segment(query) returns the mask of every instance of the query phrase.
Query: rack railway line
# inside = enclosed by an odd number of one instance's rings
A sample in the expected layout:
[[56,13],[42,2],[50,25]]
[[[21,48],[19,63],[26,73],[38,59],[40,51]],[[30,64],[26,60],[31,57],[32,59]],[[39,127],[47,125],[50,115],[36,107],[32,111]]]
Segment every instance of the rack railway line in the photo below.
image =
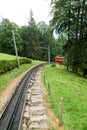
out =
[[2,116],[0,118],[0,130],[19,130],[21,122],[23,111],[24,105],[25,107],[26,95],[27,89],[29,85],[27,84],[29,84],[33,74],[39,69],[39,67],[43,66],[45,64],[41,64],[39,65],[38,65],[34,67],[30,70],[29,71],[23,78],[17,87],[14,94],[13,95],[11,99],[7,105],[7,106],[2,114]]

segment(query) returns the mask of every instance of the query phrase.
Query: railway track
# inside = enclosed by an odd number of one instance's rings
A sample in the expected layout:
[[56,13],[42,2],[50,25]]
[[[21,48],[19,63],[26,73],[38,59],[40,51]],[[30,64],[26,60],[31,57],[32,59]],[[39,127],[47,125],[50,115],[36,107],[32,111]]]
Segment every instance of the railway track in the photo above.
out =
[[28,85],[30,82],[31,78],[35,71],[37,71],[39,67],[43,66],[45,64],[41,64],[39,65],[34,67],[26,74],[17,87],[14,94],[13,95],[7,106],[2,115],[0,119],[0,130],[19,130],[20,125],[22,117],[23,109],[25,105],[25,102],[27,89],[29,85]]

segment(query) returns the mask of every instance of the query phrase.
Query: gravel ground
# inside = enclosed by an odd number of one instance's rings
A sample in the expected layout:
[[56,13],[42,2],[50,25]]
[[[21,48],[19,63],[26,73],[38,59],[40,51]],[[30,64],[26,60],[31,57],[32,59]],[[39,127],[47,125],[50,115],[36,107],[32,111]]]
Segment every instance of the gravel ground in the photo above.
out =
[[[19,83],[23,77],[29,70],[26,71],[22,73],[12,80],[0,94],[0,115],[1,115],[6,105],[9,101],[13,94],[16,88],[16,87]],[[46,112],[48,125],[50,129],[48,130],[52,129],[57,130],[64,130],[64,127],[60,127],[59,129],[58,125],[58,120],[54,115],[52,111],[49,106],[51,105],[47,102],[46,101],[48,97],[48,96],[45,89],[43,84],[41,82],[41,88],[43,92],[44,105],[46,108]],[[40,82],[41,80],[41,72],[39,76],[40,76]]]

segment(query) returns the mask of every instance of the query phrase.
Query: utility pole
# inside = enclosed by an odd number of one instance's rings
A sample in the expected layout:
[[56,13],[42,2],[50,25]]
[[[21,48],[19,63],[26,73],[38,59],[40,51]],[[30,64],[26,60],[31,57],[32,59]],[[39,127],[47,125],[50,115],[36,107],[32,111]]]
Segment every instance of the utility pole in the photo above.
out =
[[14,44],[15,52],[18,65],[19,69],[20,67],[20,63],[18,57],[18,55],[16,43],[14,31],[12,29],[12,33]]
[[[14,43],[15,52],[18,65],[19,69],[20,67],[20,63],[18,58],[18,54],[17,49],[15,38],[14,31],[12,29],[12,35]],[[4,21],[6,25],[7,26],[8,26],[5,20],[2,16],[3,15],[0,15]]]

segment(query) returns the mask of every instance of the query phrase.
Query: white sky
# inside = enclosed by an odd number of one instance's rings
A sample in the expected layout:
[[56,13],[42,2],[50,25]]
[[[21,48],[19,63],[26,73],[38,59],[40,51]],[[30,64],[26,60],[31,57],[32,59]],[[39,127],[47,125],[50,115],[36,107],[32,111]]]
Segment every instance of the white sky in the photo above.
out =
[[18,25],[20,26],[23,25],[27,25],[28,21],[29,21],[29,17],[30,9],[32,9],[34,16],[34,18],[37,24],[40,21],[45,21],[46,23],[47,24],[48,24],[50,19],[51,19],[51,17],[49,13],[50,13],[50,1],[52,0],[0,0],[0,16],[1,14],[0,18],[1,20],[1,16],[8,19],[12,22],[14,22]]

